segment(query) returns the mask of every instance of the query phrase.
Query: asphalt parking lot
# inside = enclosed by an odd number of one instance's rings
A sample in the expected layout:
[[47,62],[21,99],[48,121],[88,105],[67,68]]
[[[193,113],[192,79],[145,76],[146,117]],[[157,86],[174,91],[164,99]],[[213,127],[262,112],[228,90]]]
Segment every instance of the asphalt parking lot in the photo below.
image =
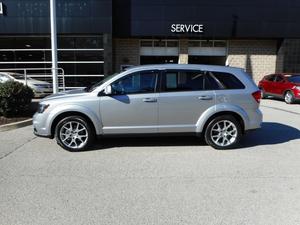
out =
[[83,224],[193,224],[234,225],[239,224],[252,225],[300,225],[300,105],[287,105],[282,101],[263,100],[261,106],[264,116],[264,121],[262,129],[245,136],[239,149],[223,151],[215,150],[193,137],[109,139],[97,143],[93,151],[70,153],[57,146],[54,140],[33,137],[31,126],[11,131],[0,133],[0,225]]

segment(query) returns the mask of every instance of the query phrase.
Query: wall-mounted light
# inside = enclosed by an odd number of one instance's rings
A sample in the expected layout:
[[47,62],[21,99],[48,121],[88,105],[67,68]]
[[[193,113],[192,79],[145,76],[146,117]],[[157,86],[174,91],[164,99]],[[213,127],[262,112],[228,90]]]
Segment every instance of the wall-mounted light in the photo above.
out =
[[3,15],[3,4],[4,3],[0,2],[0,15]]

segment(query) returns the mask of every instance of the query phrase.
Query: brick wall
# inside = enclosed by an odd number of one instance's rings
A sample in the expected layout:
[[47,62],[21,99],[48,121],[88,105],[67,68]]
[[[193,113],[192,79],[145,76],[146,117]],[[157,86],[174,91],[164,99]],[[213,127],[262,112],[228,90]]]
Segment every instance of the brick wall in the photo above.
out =
[[273,40],[231,40],[228,44],[228,52],[227,65],[231,66],[244,68],[252,77],[257,83],[264,75],[268,74],[275,73],[276,68],[277,52],[277,41]]
[[139,39],[114,39],[113,44],[113,56],[114,68],[115,72],[119,72],[120,70],[120,66],[125,64],[126,65],[139,65],[140,58],[139,54],[140,44]]
[[181,64],[188,64],[188,39],[180,39],[179,42],[179,58],[178,63]]

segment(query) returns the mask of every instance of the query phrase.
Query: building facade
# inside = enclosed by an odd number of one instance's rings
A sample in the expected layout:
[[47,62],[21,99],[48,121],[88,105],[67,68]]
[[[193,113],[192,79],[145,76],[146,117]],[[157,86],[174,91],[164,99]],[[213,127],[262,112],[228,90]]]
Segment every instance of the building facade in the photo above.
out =
[[[211,1],[203,0],[105,0],[58,0],[57,5],[58,52],[59,67],[64,69],[67,88],[83,87],[92,84],[106,75],[120,71],[129,66],[144,64],[171,63],[212,64],[242,67],[257,81],[264,75],[279,72],[300,72],[300,18],[298,14],[300,7],[300,2],[292,0],[283,1],[279,0],[215,0]],[[51,59],[49,7],[49,0],[0,0],[0,65],[0,69],[29,68],[51,68]],[[34,73],[47,74],[46,70],[38,70]]]

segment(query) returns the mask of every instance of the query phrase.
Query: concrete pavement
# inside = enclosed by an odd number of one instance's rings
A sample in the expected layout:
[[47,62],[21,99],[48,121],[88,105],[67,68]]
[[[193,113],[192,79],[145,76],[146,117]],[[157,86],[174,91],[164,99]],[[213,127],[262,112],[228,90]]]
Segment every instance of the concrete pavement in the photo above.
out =
[[28,127],[0,134],[0,225],[31,224],[144,224],[210,224],[231,225],[235,224],[256,225],[300,225],[300,118],[298,112],[300,105],[289,106],[282,102],[269,100],[263,100],[261,108],[264,114],[264,124],[261,130],[249,133],[243,140],[240,150],[216,151],[194,137],[109,139],[98,143],[94,151],[71,153],[63,150],[52,140],[36,138],[32,135],[32,128]]

